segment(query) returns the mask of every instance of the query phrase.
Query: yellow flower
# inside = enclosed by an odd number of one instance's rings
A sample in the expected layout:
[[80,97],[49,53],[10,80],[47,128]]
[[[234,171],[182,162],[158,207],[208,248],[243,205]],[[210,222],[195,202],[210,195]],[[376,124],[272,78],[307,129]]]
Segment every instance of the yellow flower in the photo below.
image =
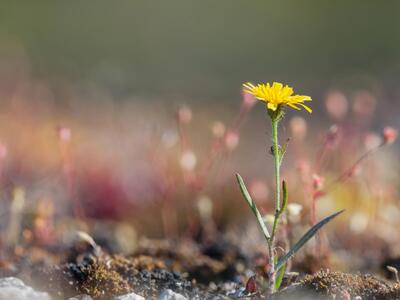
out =
[[280,106],[289,106],[300,111],[302,106],[306,110],[311,113],[313,111],[307,106],[303,102],[312,100],[310,96],[300,95],[293,95],[294,91],[293,89],[287,85],[285,87],[282,83],[274,82],[271,86],[269,83],[265,84],[258,84],[255,87],[252,83],[248,82],[248,83],[243,84],[244,92],[254,95],[258,100],[266,102],[267,108],[275,112]]

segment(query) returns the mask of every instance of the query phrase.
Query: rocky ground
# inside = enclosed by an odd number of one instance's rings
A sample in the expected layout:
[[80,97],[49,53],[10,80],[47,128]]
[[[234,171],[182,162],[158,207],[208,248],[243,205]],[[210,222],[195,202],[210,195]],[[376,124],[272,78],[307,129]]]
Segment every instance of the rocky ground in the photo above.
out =
[[[191,243],[180,244],[169,241],[148,241],[131,256],[111,255],[98,246],[88,235],[82,235],[81,240],[59,258],[59,263],[45,263],[46,259],[38,259],[37,251],[26,251],[24,255],[2,262],[0,285],[0,300],[11,299],[21,300],[30,299],[56,300],[63,299],[114,299],[125,300],[156,299],[160,300],[209,299],[217,300],[228,299],[266,299],[266,276],[263,269],[249,263],[250,259],[234,245],[223,241],[210,244],[200,250]],[[400,283],[390,283],[370,275],[356,275],[326,271],[320,271],[312,275],[299,276],[293,273],[286,274],[282,290],[270,298],[277,299],[400,299]],[[41,253],[49,259],[53,254],[42,251]]]

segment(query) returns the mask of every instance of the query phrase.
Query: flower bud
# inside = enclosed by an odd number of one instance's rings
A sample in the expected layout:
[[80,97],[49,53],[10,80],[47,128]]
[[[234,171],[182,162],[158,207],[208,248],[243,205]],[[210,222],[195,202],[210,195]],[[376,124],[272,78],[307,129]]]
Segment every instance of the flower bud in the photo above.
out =
[[398,132],[397,130],[391,127],[385,127],[383,131],[384,143],[387,145],[393,144],[397,138]]
[[313,186],[314,190],[322,190],[323,188],[325,179],[322,177],[316,174],[313,174]]

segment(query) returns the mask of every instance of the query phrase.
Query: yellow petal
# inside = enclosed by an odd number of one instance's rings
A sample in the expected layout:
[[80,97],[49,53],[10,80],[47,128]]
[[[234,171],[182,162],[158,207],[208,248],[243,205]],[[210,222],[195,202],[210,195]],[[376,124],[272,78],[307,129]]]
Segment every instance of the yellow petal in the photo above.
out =
[[280,90],[283,88],[283,84],[278,82],[273,82],[272,87],[273,89]]
[[298,104],[301,105],[307,112],[312,113],[312,109],[305,105],[301,103]]
[[288,103],[287,105],[297,110],[301,110],[302,109],[298,107],[292,103]]

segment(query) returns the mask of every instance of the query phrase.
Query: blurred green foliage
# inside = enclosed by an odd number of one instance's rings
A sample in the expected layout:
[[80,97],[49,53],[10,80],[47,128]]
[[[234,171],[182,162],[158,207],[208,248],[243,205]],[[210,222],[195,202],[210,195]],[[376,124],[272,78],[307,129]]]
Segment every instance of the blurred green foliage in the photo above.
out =
[[229,0],[209,1],[137,1],[129,0],[109,1],[105,0],[89,1],[53,1],[2,1],[0,12],[0,44],[16,43],[23,47],[32,66],[32,71],[36,76],[50,78],[54,76],[79,81],[94,81],[118,93],[132,92],[149,95],[236,96],[243,81],[277,80],[290,83],[301,88],[318,87],[321,91],[340,77],[364,74],[381,79],[399,74],[400,50],[400,2],[395,0],[379,1],[321,1],[317,0],[295,1],[235,1]]

